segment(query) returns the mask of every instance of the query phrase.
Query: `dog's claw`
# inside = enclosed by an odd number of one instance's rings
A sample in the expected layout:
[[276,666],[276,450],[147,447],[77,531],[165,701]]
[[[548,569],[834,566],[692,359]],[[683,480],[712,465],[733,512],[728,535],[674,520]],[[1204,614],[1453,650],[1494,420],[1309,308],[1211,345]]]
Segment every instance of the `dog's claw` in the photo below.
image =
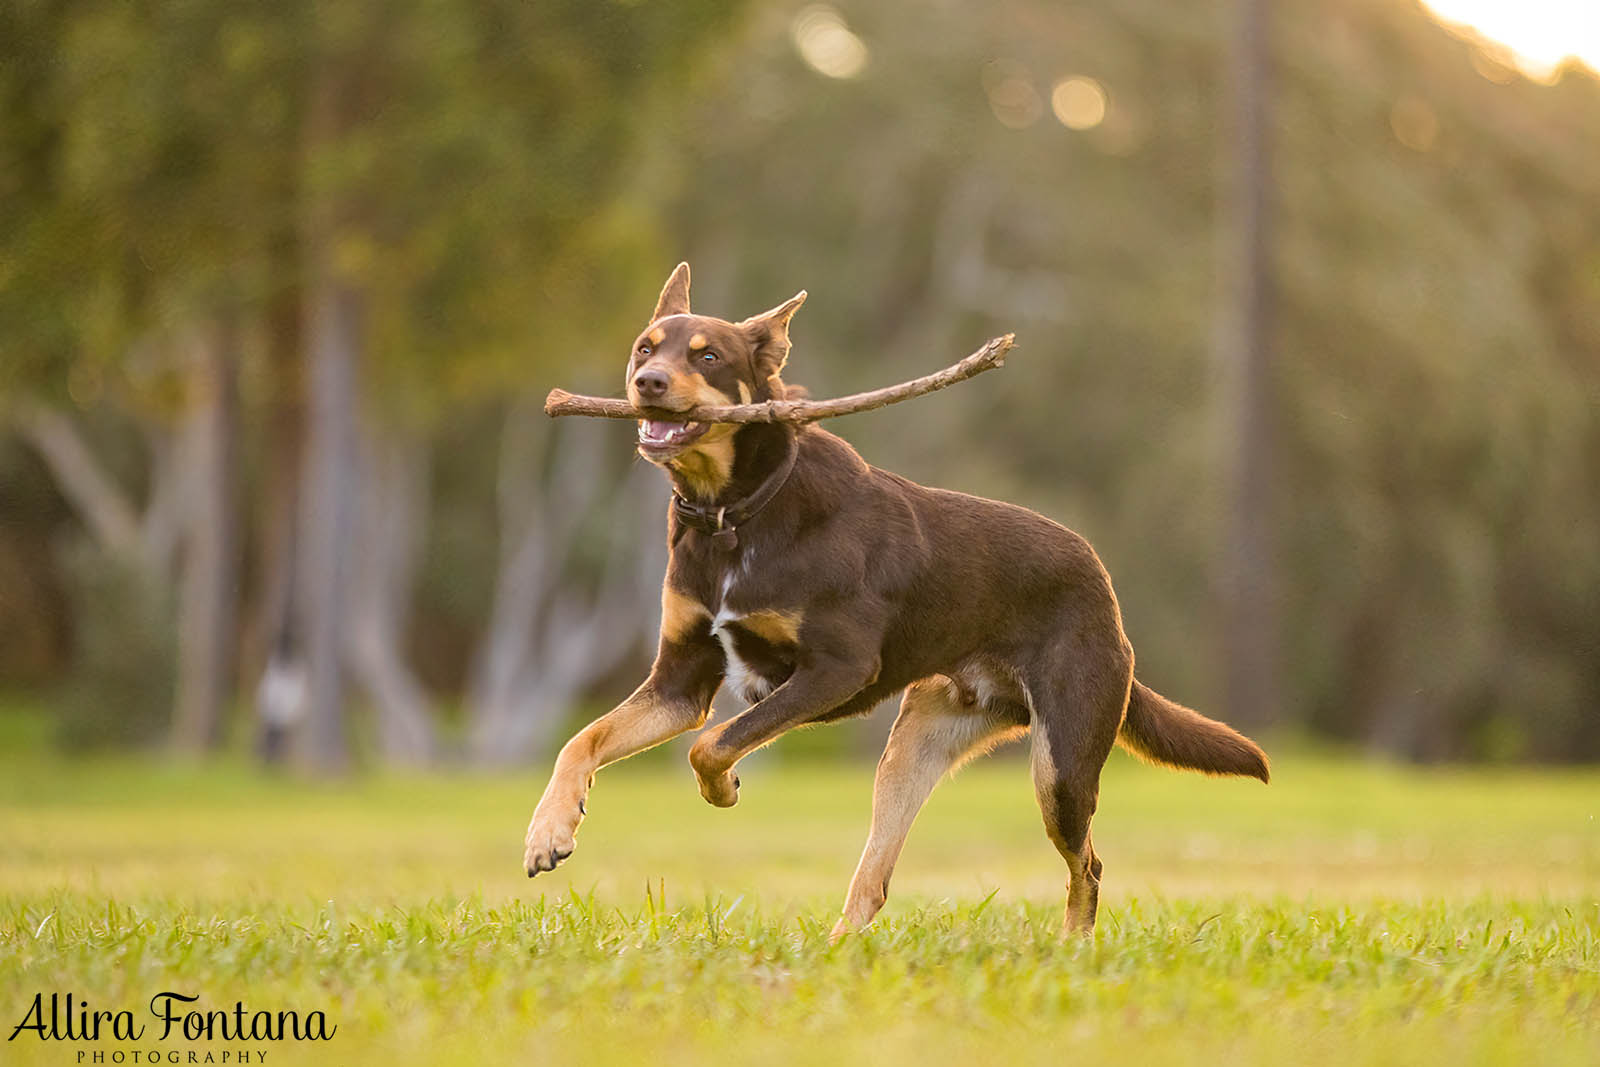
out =
[[554,871],[558,865],[572,855],[576,848],[574,837],[581,816],[566,818],[537,813],[525,837],[524,867],[529,878],[548,871]]
[[701,783],[701,792],[704,799],[715,807],[728,808],[736,805],[739,799],[740,793],[738,776],[729,774],[726,778]]
[[572,854],[572,849],[552,850],[548,854],[536,855],[527,862],[526,870],[528,878],[534,878],[537,874],[556,870],[554,869]]

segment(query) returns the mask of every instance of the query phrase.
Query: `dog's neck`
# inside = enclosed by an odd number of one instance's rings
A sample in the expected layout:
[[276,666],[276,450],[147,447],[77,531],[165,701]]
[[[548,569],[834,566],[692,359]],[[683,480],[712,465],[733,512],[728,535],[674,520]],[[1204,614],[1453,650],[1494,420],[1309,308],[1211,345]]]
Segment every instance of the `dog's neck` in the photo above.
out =
[[780,423],[768,424],[753,423],[741,426],[733,436],[733,459],[727,481],[713,493],[708,495],[704,483],[684,477],[679,471],[669,469],[669,476],[678,495],[691,502],[711,506],[735,506],[753,494],[784,465],[790,451],[798,447],[798,430],[792,425]]

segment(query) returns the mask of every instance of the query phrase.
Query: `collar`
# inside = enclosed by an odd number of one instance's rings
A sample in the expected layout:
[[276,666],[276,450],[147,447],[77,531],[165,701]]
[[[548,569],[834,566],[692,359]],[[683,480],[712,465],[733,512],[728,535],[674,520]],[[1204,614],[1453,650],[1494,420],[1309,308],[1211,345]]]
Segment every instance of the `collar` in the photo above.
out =
[[709,534],[714,545],[725,551],[731,551],[738,546],[737,528],[745,524],[773,499],[786,483],[796,465],[799,449],[798,436],[792,438],[784,458],[777,468],[748,496],[727,505],[693,503],[674,491],[673,508],[680,524],[674,542],[681,536],[685,526]]

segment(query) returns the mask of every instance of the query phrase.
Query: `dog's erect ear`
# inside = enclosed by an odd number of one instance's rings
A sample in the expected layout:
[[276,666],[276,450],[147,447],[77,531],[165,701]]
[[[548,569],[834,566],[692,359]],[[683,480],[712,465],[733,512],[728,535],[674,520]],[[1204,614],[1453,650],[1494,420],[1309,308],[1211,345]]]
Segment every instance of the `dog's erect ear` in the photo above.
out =
[[738,324],[755,346],[756,370],[762,379],[776,377],[784,367],[790,349],[789,330],[790,320],[807,298],[807,292],[803,290],[782,304]]
[[687,262],[682,262],[674,270],[662,290],[651,322],[669,315],[680,314],[688,314],[690,310],[689,294],[690,278],[690,269]]

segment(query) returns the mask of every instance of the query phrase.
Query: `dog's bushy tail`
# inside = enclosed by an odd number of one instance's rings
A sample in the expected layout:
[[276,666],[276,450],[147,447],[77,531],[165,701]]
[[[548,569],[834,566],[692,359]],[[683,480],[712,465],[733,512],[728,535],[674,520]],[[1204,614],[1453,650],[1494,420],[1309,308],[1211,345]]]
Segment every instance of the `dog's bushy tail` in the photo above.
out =
[[1267,756],[1258,745],[1232,728],[1166,698],[1136,680],[1133,684],[1128,709],[1117,740],[1135,754],[1151,762],[1213,775],[1236,775],[1253,777],[1269,782],[1270,770]]

